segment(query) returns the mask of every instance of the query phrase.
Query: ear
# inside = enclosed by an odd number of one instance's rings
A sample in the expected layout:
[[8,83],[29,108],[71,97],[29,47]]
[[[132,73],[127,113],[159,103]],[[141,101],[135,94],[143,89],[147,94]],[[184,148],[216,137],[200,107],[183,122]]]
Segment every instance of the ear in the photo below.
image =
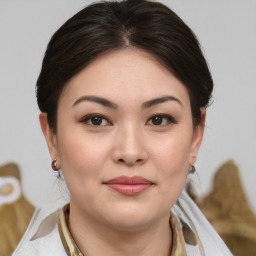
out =
[[190,165],[193,165],[195,162],[196,161],[198,152],[202,142],[204,132],[206,115],[206,109],[204,108],[200,108],[201,116],[201,120],[200,124],[196,127],[194,129],[192,141],[191,148],[190,157],[189,161]]
[[48,147],[49,152],[51,156],[52,160],[57,159],[59,155],[58,156],[58,151],[56,133],[55,135],[49,125],[47,117],[47,113],[40,113],[39,118],[40,123],[42,131],[45,137]]

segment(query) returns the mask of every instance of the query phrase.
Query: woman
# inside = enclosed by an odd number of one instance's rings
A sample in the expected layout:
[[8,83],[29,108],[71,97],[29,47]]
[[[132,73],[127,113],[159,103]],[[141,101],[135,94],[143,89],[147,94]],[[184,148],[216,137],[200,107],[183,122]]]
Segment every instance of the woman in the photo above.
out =
[[129,0],[118,2],[103,2],[86,7],[65,23],[53,36],[48,46],[37,83],[37,97],[40,110],[40,123],[47,142],[52,161],[52,168],[57,171],[61,169],[70,192],[70,203],[58,211],[37,211],[26,234],[14,255],[164,255],[231,255],[226,247],[187,195],[183,190],[189,171],[193,171],[197,155],[203,136],[206,112],[206,108],[210,99],[213,86],[212,79],[196,38],[192,32],[176,14],[162,4],[139,0]]

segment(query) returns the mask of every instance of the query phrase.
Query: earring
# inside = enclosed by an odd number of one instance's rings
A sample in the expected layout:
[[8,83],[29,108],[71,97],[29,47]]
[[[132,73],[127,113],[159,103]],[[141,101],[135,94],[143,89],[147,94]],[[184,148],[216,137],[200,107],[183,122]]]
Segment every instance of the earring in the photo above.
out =
[[196,169],[194,165],[191,165],[189,171],[190,174],[192,174],[196,172]]
[[52,162],[51,166],[54,171],[58,171],[59,169],[57,167],[57,159],[54,159]]

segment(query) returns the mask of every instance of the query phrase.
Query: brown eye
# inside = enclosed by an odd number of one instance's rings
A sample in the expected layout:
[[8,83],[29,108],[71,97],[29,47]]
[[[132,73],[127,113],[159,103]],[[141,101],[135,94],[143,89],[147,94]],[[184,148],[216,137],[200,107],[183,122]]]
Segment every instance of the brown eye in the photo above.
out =
[[99,114],[90,114],[86,116],[81,120],[81,122],[91,126],[107,126],[112,124],[103,116]]
[[103,120],[102,119],[104,118],[97,116],[91,118],[91,122],[92,124],[98,126],[96,125],[101,125]]
[[155,125],[161,125],[163,120],[163,117],[159,116],[156,116],[152,118],[152,124]]
[[148,125],[157,126],[166,126],[172,124],[177,124],[177,122],[172,116],[165,114],[157,114],[153,116],[149,119],[147,123]]

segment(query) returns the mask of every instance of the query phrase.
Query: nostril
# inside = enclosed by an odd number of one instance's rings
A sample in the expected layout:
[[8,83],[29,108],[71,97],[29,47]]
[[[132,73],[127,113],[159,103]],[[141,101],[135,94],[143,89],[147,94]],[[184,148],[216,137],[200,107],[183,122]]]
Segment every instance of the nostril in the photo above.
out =
[[118,159],[118,162],[123,164],[123,163],[128,165],[131,166],[129,165],[134,165],[143,163],[143,159],[135,159],[137,160],[125,159],[122,158]]

